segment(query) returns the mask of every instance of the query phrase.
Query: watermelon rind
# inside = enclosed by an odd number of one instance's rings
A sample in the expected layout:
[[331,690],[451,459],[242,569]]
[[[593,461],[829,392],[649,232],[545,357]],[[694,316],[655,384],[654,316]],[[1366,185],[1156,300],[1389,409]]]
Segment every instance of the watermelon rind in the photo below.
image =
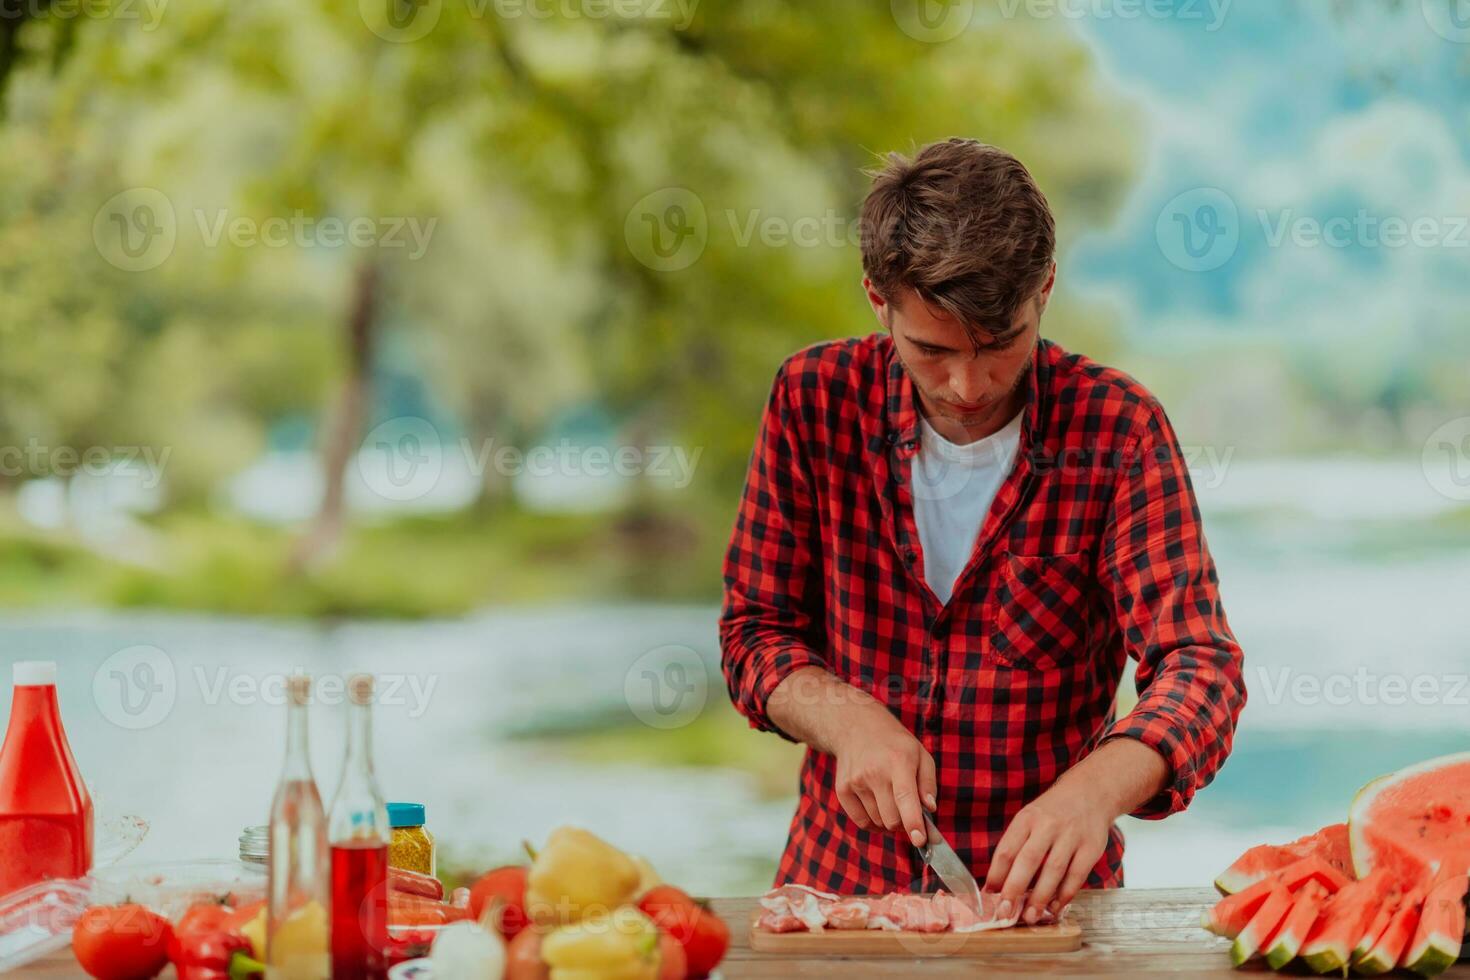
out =
[[1273,938],[1291,907],[1291,891],[1278,883],[1256,914],[1237,936],[1231,946],[1230,954],[1233,965],[1239,966],[1256,956]]
[[[1362,787],[1354,797],[1349,810],[1348,827],[1349,846],[1355,872],[1358,878],[1366,877],[1374,868],[1372,849],[1365,836],[1365,829],[1368,824],[1367,815],[1373,804],[1384,791],[1409,778],[1452,766],[1470,764],[1470,751],[1438,757],[1408,766],[1393,773],[1376,778]],[[1439,869],[1431,865],[1431,872]]]
[[1305,886],[1297,896],[1282,925],[1266,950],[1266,960],[1272,969],[1278,970],[1296,958],[1306,937],[1321,914],[1323,903],[1329,894],[1326,888],[1318,883],[1312,882]]
[[1401,963],[1414,972],[1427,977],[1445,972],[1458,958],[1461,952],[1466,919],[1464,897],[1470,885],[1470,878],[1461,875],[1442,882],[1431,891],[1426,899],[1419,927]]
[[1353,961],[1353,970],[1366,975],[1377,975],[1389,972],[1396,966],[1416,931],[1424,895],[1422,891],[1417,890],[1405,896],[1383,931],[1363,957]]

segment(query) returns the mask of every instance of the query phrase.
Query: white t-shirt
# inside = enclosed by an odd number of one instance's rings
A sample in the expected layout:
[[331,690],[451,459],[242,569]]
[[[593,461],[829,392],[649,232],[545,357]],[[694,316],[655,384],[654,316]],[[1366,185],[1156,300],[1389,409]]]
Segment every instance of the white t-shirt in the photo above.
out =
[[922,418],[920,448],[912,463],[912,484],[915,515],[923,557],[926,582],[942,603],[949,602],[956,581],[971,557],[979,531],[1000,488],[1013,467],[1019,449],[1023,412],[995,434],[969,444],[957,445],[944,438]]

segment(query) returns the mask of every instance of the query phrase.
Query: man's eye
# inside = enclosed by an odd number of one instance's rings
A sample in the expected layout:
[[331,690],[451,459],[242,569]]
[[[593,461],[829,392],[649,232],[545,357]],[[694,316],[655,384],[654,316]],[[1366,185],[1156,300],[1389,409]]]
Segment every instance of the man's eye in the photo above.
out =
[[923,345],[917,345],[919,353],[925,356],[938,356],[945,352],[942,349]]

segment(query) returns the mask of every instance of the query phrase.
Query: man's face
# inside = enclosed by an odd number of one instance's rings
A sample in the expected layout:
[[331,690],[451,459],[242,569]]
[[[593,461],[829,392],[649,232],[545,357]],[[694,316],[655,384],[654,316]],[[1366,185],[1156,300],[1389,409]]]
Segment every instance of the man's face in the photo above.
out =
[[880,321],[890,330],[898,355],[917,388],[926,415],[941,433],[951,439],[962,430],[970,436],[986,435],[1008,422],[1021,408],[1020,387],[1027,374],[1039,336],[1039,324],[1055,279],[1055,268],[1042,289],[1023,304],[1004,332],[992,335],[981,332],[982,345],[978,350],[962,324],[942,311],[930,308],[911,290],[905,289],[894,303],[888,303],[874,291],[869,280],[863,280],[870,301]]

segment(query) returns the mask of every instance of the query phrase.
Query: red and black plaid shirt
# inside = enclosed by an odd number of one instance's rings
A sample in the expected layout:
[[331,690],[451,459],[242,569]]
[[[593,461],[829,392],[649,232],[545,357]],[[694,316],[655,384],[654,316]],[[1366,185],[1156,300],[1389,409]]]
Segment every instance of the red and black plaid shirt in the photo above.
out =
[[[939,789],[937,823],[980,880],[1009,821],[1104,739],[1130,736],[1156,749],[1173,768],[1169,787],[1133,815],[1155,819],[1183,809],[1224,763],[1243,702],[1242,655],[1226,621],[1185,460],[1161,405],[1134,379],[1043,341],[1035,354],[1017,463],[1000,490],[947,606],[928,588],[912,502],[911,466],[920,441],[915,389],[885,334],[807,348],[788,359],[777,375],[758,436],[724,570],[726,589],[720,628],[724,670],[733,701],[755,728],[779,732],[766,713],[767,699],[780,681],[797,668],[813,664],[874,695],[920,740],[936,761]],[[800,773],[800,798],[776,879],[848,894],[935,889],[938,883],[902,834],[858,828],[835,796],[835,759],[809,749]],[[1091,888],[1122,885],[1123,838],[1117,827],[1087,883]],[[1126,717],[1114,720],[1115,695],[1128,657],[1137,660],[1138,704]]]

